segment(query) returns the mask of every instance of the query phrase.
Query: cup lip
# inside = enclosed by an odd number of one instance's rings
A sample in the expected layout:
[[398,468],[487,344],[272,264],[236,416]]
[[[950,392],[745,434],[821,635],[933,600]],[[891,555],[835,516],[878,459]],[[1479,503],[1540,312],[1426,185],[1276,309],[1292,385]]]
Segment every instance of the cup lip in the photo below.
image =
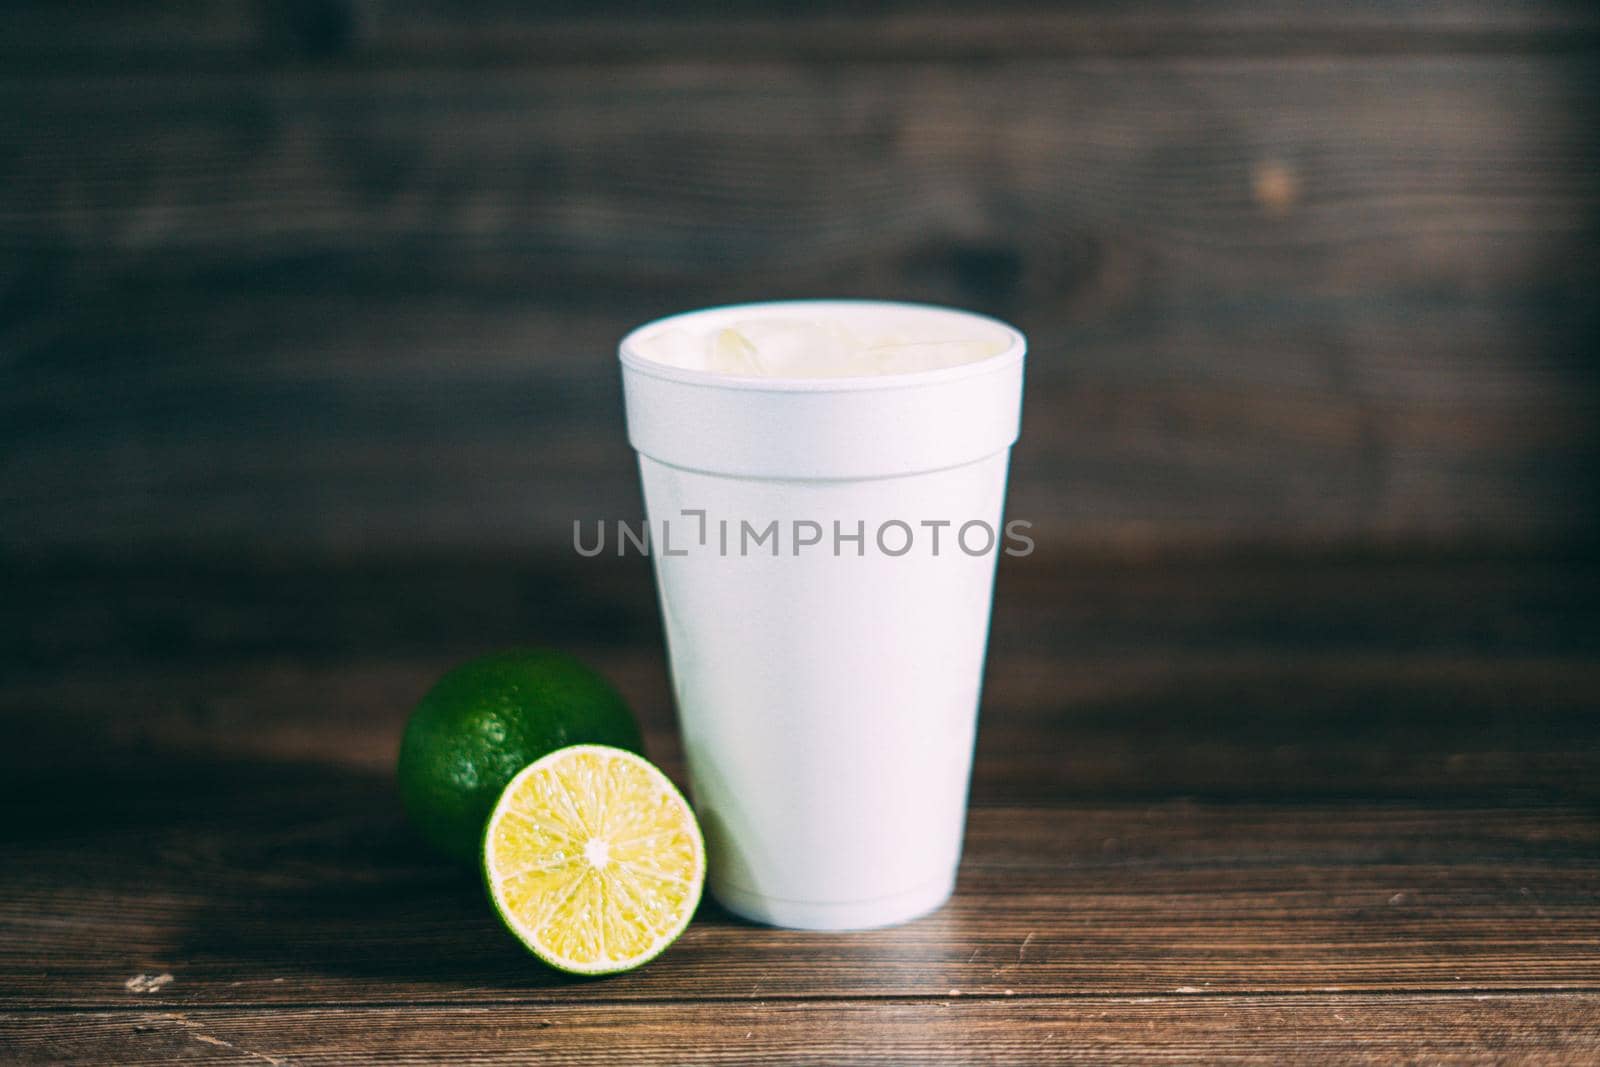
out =
[[[777,393],[816,392],[848,392],[919,387],[957,381],[1011,367],[1024,359],[1027,345],[1024,333],[1002,320],[960,308],[921,302],[846,298],[836,299],[820,298],[734,303],[695,309],[654,319],[631,330],[619,343],[619,361],[628,371],[662,380],[710,388]],[[773,311],[836,308],[843,306],[857,308],[870,307],[916,311],[934,311],[979,321],[1002,332],[1008,341],[1002,352],[975,361],[937,369],[890,374],[830,377],[796,377],[736,375],[674,367],[639,355],[633,348],[641,335],[690,319],[715,313],[734,312],[768,313]]]

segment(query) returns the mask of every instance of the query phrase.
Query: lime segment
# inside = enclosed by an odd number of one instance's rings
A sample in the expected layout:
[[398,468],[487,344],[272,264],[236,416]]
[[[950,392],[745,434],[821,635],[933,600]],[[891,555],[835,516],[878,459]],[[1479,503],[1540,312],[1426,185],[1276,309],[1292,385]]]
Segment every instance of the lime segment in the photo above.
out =
[[485,829],[483,863],[490,895],[505,925],[531,950],[556,969],[579,974],[606,974],[632,969],[654,958],[682,933],[700,900],[706,861],[702,836],[688,803],[660,770],[631,752],[600,745],[575,745],[547,755],[516,775],[501,794]]

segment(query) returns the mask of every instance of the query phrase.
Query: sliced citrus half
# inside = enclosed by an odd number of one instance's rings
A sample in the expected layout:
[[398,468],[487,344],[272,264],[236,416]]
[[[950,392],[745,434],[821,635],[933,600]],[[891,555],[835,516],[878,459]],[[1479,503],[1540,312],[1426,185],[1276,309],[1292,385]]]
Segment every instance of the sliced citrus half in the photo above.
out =
[[627,971],[653,959],[682,933],[701,898],[705,871],[704,839],[688,803],[662,772],[637,754],[602,745],[576,745],[557,750],[529,765],[508,782],[488,820],[483,843],[483,865],[491,898],[504,923],[534,954],[564,972],[593,975]]

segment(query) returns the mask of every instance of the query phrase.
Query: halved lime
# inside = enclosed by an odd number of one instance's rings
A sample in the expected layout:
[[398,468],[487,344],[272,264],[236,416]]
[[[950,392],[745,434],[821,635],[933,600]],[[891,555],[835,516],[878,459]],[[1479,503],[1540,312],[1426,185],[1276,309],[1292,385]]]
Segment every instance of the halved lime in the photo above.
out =
[[600,745],[574,745],[552,753],[527,766],[507,784],[489,818],[483,841],[483,865],[490,896],[504,923],[529,949],[553,967],[571,973],[592,975],[626,971],[651,960],[681,935],[701,898],[705,871],[704,839],[688,803],[662,772],[635,753]]

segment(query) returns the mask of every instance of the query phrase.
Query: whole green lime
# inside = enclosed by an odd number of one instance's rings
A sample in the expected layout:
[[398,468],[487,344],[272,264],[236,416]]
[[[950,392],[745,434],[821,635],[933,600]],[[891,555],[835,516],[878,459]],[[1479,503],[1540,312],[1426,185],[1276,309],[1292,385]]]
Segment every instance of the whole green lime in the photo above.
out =
[[426,694],[411,715],[400,747],[398,781],[405,809],[419,832],[446,855],[476,863],[486,821],[504,787],[523,768],[549,753],[574,744],[604,744],[644,755],[640,729],[625,701],[601,675],[569,655],[548,649],[523,649],[490,654],[453,668]]

